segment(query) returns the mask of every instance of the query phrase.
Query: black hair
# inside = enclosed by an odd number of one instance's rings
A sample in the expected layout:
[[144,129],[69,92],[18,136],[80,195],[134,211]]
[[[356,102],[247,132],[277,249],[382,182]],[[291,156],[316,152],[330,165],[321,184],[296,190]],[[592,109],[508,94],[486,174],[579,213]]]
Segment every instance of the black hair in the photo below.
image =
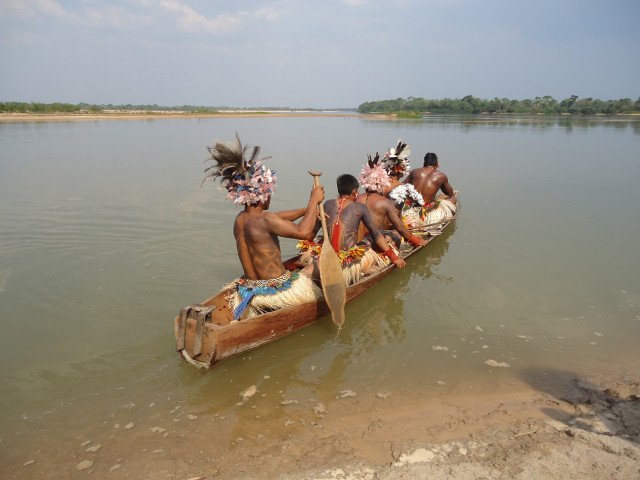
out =
[[434,153],[428,152],[424,157],[424,167],[431,166],[436,166],[438,163],[438,158],[436,154]]
[[355,190],[359,189],[359,183],[357,179],[353,175],[347,174],[343,174],[338,177],[336,182],[339,195],[349,195]]

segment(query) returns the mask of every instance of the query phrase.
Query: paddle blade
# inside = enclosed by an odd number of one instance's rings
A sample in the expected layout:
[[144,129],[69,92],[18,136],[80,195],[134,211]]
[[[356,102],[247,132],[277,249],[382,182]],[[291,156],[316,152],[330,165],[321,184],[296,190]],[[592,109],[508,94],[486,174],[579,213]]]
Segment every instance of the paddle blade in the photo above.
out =
[[342,266],[339,258],[329,242],[324,242],[320,254],[318,263],[322,287],[326,302],[331,312],[333,322],[340,328],[343,324],[345,319],[344,308],[346,301],[346,287],[342,270]]

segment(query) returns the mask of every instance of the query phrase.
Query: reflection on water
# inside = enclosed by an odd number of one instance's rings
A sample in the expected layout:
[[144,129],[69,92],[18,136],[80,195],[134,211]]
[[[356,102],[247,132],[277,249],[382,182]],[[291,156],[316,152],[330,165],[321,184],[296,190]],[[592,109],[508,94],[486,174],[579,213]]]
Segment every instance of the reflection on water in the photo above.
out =
[[440,263],[441,259],[447,253],[450,238],[456,230],[456,223],[452,222],[447,228],[443,234],[431,241],[423,251],[417,253],[408,260],[407,268],[396,270],[380,284],[374,287],[367,297],[359,299],[349,305],[348,312],[357,312],[358,318],[352,322],[348,322],[341,333],[336,339],[340,343],[346,345],[351,354],[358,355],[363,351],[374,352],[384,345],[395,340],[400,340],[406,335],[405,322],[407,315],[404,298],[408,291],[410,281],[418,279],[427,280],[435,276],[437,282],[446,283],[454,280],[434,270]]
[[[89,454],[79,447],[84,441],[100,442],[98,475],[106,476],[115,463],[154,468],[169,458],[187,458],[194,452],[180,435],[205,443],[212,441],[205,433],[215,430],[221,452],[239,438],[301,425],[300,411],[310,412],[321,401],[330,412],[341,392],[354,391],[358,402],[387,391],[399,402],[412,391],[416,396],[507,388],[525,370],[561,365],[586,377],[604,372],[613,376],[638,372],[637,338],[640,333],[640,259],[636,253],[640,227],[640,165],[637,161],[639,121],[604,118],[428,117],[421,121],[320,117],[316,118],[241,118],[0,125],[0,374],[0,430],[13,433],[10,447],[2,434],[0,462],[12,476],[30,473],[22,465],[33,457],[37,464],[51,466],[40,478],[72,477],[76,463]],[[306,205],[312,181],[306,170],[320,169],[328,197],[335,195],[334,179],[339,173],[358,173],[368,153],[385,150],[401,137],[411,143],[414,167],[428,150],[437,152],[443,169],[465,198],[459,220],[407,263],[346,307],[347,322],[338,334],[328,317],[300,332],[201,372],[182,362],[174,350],[172,320],[181,306],[203,300],[240,272],[231,227],[236,211],[213,184],[200,188],[205,148],[217,138],[232,138],[237,130],[247,144],[261,144],[280,180],[272,210]],[[242,402],[241,392],[254,384],[258,391],[250,401]],[[282,241],[284,256],[292,254],[296,242]],[[488,367],[487,360],[510,367]],[[168,464],[166,475],[181,469]]]
[[[504,131],[513,127],[517,127],[539,132],[550,131],[563,131],[568,134],[574,131],[584,133],[590,129],[601,128],[612,129],[619,132],[630,131],[636,134],[640,134],[640,120],[634,116],[614,116],[610,117],[604,116],[551,116],[545,115],[525,116],[475,115],[471,116],[459,115],[426,115],[421,118],[415,119],[397,119],[393,121],[409,125],[427,124],[459,129],[466,132],[479,128]],[[372,122],[382,121],[388,122],[388,119],[366,119]]]

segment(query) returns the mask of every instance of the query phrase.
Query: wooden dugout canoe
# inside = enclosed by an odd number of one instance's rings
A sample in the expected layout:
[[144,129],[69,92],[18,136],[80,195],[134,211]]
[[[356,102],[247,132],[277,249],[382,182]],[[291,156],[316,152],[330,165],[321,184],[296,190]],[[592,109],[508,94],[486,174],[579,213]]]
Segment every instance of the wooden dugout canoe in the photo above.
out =
[[[228,306],[224,290],[199,304],[183,308],[175,319],[176,350],[186,361],[200,368],[208,368],[222,360],[258,347],[293,333],[329,315],[330,311],[323,299],[277,310],[239,321],[233,321],[233,313]],[[346,295],[347,303],[365,292],[372,286],[378,283],[396,267],[392,264],[378,272],[364,278],[347,288]],[[404,260],[423,249],[454,220],[441,224],[436,235],[428,234],[424,237],[428,244],[400,254]],[[295,262],[299,257],[295,257],[284,263]]]

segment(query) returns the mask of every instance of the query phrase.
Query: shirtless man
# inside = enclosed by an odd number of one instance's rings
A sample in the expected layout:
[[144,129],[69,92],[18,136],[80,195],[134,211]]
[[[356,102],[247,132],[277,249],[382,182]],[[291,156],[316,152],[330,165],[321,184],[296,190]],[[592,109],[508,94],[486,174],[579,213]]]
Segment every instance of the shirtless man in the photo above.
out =
[[439,165],[436,153],[427,153],[424,158],[424,162],[423,167],[412,170],[403,183],[411,183],[423,197],[426,204],[434,202],[437,194],[440,189],[446,195],[441,199],[446,199],[455,204],[457,203],[457,196],[449,182],[447,175],[438,170]]
[[[423,197],[425,204],[424,208],[420,209],[413,208],[408,210],[405,216],[413,226],[423,227],[440,226],[454,217],[457,209],[458,195],[449,182],[447,175],[439,171],[438,156],[434,153],[427,153],[424,158],[423,167],[412,170],[404,182],[411,183]],[[443,192],[437,196],[439,191]]]
[[[379,250],[385,256],[399,268],[405,267],[406,263],[391,247],[376,226],[366,205],[356,202],[359,186],[358,180],[351,175],[345,174],[338,177],[337,182],[339,198],[325,201],[324,208],[327,218],[327,227],[329,231],[325,233],[329,236],[332,245],[337,252],[342,252],[344,256],[343,265],[343,272],[347,285],[354,283],[364,276],[386,266],[388,262],[379,254],[372,249],[357,243],[360,224],[364,224],[370,234],[371,241]],[[320,228],[317,223],[316,228]]]
[[[322,296],[322,291],[311,279],[312,267],[299,271],[289,272],[282,263],[279,236],[291,238],[311,240],[315,234],[316,214],[317,205],[324,199],[323,187],[314,187],[311,192],[307,208],[274,213],[267,212],[277,179],[274,172],[264,166],[263,159],[258,159],[259,147],[255,147],[250,158],[243,158],[246,150],[237,136],[235,145],[219,142],[209,149],[214,165],[205,170],[207,177],[220,178],[222,186],[227,189],[227,198],[237,204],[244,205],[244,210],[237,215],[233,229],[239,258],[245,274],[227,286],[229,305],[235,320],[246,318],[268,311],[316,300]],[[292,221],[301,217],[301,221],[297,224]]]
[[[324,192],[323,187],[314,187],[311,192],[307,208],[272,213],[267,211],[270,205],[270,195],[266,202],[247,205],[236,217],[233,230],[236,241],[238,255],[247,279],[256,280],[272,279],[280,276],[286,271],[282,262],[279,237],[307,240],[313,239],[316,220],[316,207],[324,198]],[[301,217],[303,219],[297,224],[292,222]]]
[[[360,182],[365,189],[366,193],[357,195],[357,202],[365,204],[369,209],[374,223],[379,230],[399,248],[403,237],[415,247],[426,244],[426,241],[412,234],[402,221],[398,213],[395,203],[384,195],[385,190],[391,183],[391,179],[380,161],[378,154],[373,158],[369,155],[368,163],[363,167],[360,177]],[[362,241],[368,232],[366,228],[361,223],[358,237],[358,241]]]

